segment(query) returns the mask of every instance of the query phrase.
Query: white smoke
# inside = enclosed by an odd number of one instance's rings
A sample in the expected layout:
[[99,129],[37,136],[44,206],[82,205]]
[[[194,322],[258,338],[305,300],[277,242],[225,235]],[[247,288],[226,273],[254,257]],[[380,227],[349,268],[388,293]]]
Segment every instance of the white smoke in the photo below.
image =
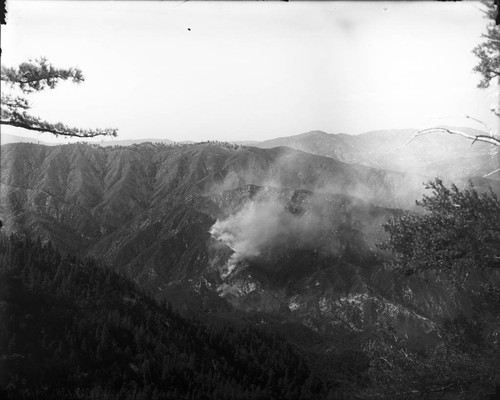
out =
[[223,220],[217,220],[210,232],[214,238],[222,242],[234,251],[226,266],[226,277],[238,263],[261,255],[263,250],[279,243],[292,242],[300,248],[311,248],[316,245],[322,232],[332,227],[332,220],[325,207],[318,207],[319,202],[315,202],[313,196],[309,200],[313,202],[304,210],[295,214],[286,209],[282,201],[274,196],[269,196],[265,189],[239,211]]
[[284,209],[277,204],[273,202],[252,201],[245,206],[242,210],[224,220],[218,221],[214,224],[211,230],[211,234],[218,240],[222,241],[234,251],[234,261],[236,262],[244,258],[257,256],[261,253],[260,249],[267,243],[271,242],[283,230],[281,218],[282,220]]

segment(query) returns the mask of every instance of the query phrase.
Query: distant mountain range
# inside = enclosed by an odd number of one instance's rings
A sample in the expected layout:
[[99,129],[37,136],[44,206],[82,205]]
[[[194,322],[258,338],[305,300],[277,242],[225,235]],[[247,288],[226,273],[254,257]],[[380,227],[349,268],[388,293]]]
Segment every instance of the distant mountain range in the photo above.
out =
[[27,137],[14,135],[2,132],[0,136],[1,141],[1,145],[4,145],[14,143],[35,143],[43,145],[56,145],[39,140],[34,137]]
[[[2,146],[0,213],[6,231],[38,236],[42,242],[49,240],[62,251],[95,258],[127,276],[157,297],[169,300],[177,308],[271,313],[291,321],[309,321],[313,328],[330,332],[333,321],[349,320],[353,329],[372,329],[374,321],[389,318],[385,312],[374,312],[372,304],[382,311],[391,308],[391,301],[381,296],[380,288],[371,289],[378,267],[372,251],[381,234],[380,225],[392,211],[388,207],[410,207],[422,191],[422,177],[347,164],[337,160],[283,147],[264,149],[217,143],[175,145],[149,144],[115,147],[76,144],[51,147],[27,143]],[[400,304],[397,313],[389,319],[399,318],[411,324],[423,335],[430,325],[417,313]],[[393,287],[389,276],[381,287]],[[363,299],[353,307],[349,299]],[[390,296],[398,295],[391,289]]]
[[[258,147],[267,148],[278,146],[286,146],[314,154],[330,157],[344,162],[353,163],[389,170],[415,173],[427,176],[439,176],[453,179],[467,176],[472,177],[482,177],[500,168],[500,153],[493,153],[494,148],[486,143],[478,142],[471,146],[472,142],[461,137],[443,132],[436,132],[416,137],[412,140],[417,130],[386,130],[369,132],[359,135],[335,134],[329,134],[319,131],[314,131],[299,135],[269,140],[257,144]],[[472,135],[477,135],[486,133],[469,128],[450,128],[463,131]],[[500,170],[488,177],[492,179],[500,180]]]
[[[208,320],[215,314],[237,321],[251,319],[254,325],[263,325],[316,354],[340,353],[347,348],[363,349],[371,343],[406,343],[419,351],[441,340],[440,325],[443,320],[471,314],[470,299],[451,289],[451,282],[444,277],[402,276],[385,270],[376,245],[386,238],[382,225],[389,217],[410,210],[416,211],[415,202],[424,192],[423,183],[433,177],[433,171],[461,185],[470,177],[481,190],[489,186],[500,193],[500,181],[480,177],[499,159],[487,146],[472,146],[464,139],[427,135],[407,144],[414,131],[382,131],[356,136],[328,134],[316,131],[251,146],[218,142],[193,143],[162,143],[158,141],[110,146],[82,143],[54,146],[29,143],[14,143],[1,145],[0,214],[4,232],[37,237],[42,247],[49,241],[60,251],[85,259],[90,257],[126,276],[159,300],[168,300],[177,310],[204,315]],[[479,285],[493,278],[479,275],[471,278]],[[442,155],[443,145],[455,157]]]
[[77,144],[50,147],[25,143],[2,146],[2,181],[1,204],[5,222],[46,235],[57,241],[73,242],[79,249],[88,242],[81,237],[103,237],[122,227],[144,213],[154,214],[167,212],[171,205],[183,205],[207,195],[235,189],[249,184],[343,194],[360,197],[375,204],[392,207],[410,207],[422,191],[423,177],[379,170],[357,165],[351,165],[326,157],[322,157],[283,147],[268,149],[217,144],[145,145],[114,147],[97,147],[93,145]]
[[[343,162],[387,170],[405,172],[427,176],[439,176],[452,179],[468,177],[487,177],[494,180],[500,180],[500,159],[500,155],[492,146],[482,142],[477,142],[471,147],[471,142],[461,137],[441,132],[437,132],[413,138],[417,130],[413,129],[400,129],[398,130],[383,130],[364,133],[359,135],[331,134],[320,131],[313,131],[298,135],[284,137],[263,141],[237,141],[232,143],[245,146],[250,146],[269,149],[284,146],[313,154],[332,158]],[[148,142],[155,143],[174,144],[170,139],[149,139],[125,140],[104,140],[94,143],[102,146],[128,146]],[[4,134],[2,138],[2,144],[28,142],[51,145],[28,138]],[[448,127],[474,135],[485,134],[485,132],[465,127],[456,128]]]
[[[105,147],[110,146],[129,146],[133,145],[147,142],[169,144],[174,143],[173,141],[166,139],[154,139],[146,138],[148,139],[126,140],[109,140],[93,141],[90,143]],[[49,146],[55,146],[63,144],[59,143],[48,142],[42,141],[34,137],[27,137],[9,134],[10,133],[2,133],[0,137],[2,145],[13,143],[34,143]],[[83,138],[82,141],[86,141]]]
[[[415,199],[422,196],[425,176],[377,169],[283,147],[261,148],[219,143],[189,144],[142,144],[130,146],[102,147],[83,143],[50,147],[27,143],[2,145],[0,215],[6,230],[38,236],[43,240],[50,240],[60,249],[85,256],[92,256],[125,273],[157,295],[219,307],[221,302],[246,309],[277,311],[290,308],[293,295],[277,295],[283,288],[292,287],[302,281],[309,282],[330,267],[347,268],[346,275],[361,273],[355,293],[365,296],[372,275],[364,275],[373,264],[372,251],[381,234],[380,223],[396,208],[413,208]],[[329,138],[326,134],[314,132],[301,138]],[[342,290],[352,292],[354,283],[346,283]],[[261,288],[259,300],[250,288]],[[242,263],[247,255],[254,261]],[[246,297],[252,292],[251,303]]]
[[146,138],[148,139],[126,140],[104,140],[95,143],[99,145],[104,147],[111,146],[130,146],[136,144],[145,143],[147,142],[156,143],[171,144],[175,142],[167,139],[158,139]]

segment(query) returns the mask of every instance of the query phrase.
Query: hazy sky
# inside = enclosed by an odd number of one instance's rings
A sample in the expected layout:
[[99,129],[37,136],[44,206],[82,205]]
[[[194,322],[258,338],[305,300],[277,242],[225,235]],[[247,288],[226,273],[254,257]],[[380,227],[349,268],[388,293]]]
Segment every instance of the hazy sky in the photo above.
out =
[[[494,92],[475,88],[481,76],[471,71],[477,61],[471,50],[478,44],[487,24],[476,2],[187,2],[58,1],[51,2],[9,0],[6,26],[2,27],[2,65],[12,66],[28,59],[45,56],[57,67],[81,67],[86,79],[81,85],[64,83],[54,90],[32,95],[33,113],[55,122],[59,121],[82,127],[118,127],[119,139],[142,138],[166,138],[174,140],[260,140],[318,130],[356,134],[371,130],[397,128],[424,128],[436,123],[476,126],[462,117],[468,114],[492,124],[497,123],[489,111]],[[11,129],[3,129],[14,134],[38,136],[42,140],[50,140],[52,136]]]

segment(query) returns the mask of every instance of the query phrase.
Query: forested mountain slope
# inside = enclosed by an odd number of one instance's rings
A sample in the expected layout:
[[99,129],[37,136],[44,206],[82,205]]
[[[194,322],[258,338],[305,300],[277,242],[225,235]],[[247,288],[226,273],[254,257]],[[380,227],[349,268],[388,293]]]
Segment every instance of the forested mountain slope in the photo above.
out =
[[[100,367],[118,383],[112,388],[102,386],[98,376],[89,375],[87,390],[115,394],[122,386],[114,371],[126,369],[126,379],[138,384],[123,391],[149,397],[156,390],[175,398],[180,392],[169,392],[157,376],[148,389],[148,357],[163,365],[144,342],[169,354],[162,341],[179,342],[159,329],[166,320],[189,343],[204,343],[201,351],[193,344],[183,353],[199,356],[230,357],[209,340],[212,330],[226,336],[224,320],[240,325],[244,320],[267,331],[281,333],[304,357],[303,363],[322,378],[318,384],[300,374],[296,386],[321,395],[379,398],[394,392],[397,398],[409,398],[403,386],[410,385],[414,399],[423,396],[441,398],[443,386],[447,396],[490,393],[494,384],[491,367],[496,321],[481,317],[484,326],[475,325],[477,311],[486,315],[475,293],[457,289],[445,274],[401,275],[384,269],[385,255],[376,249],[385,236],[381,226],[388,217],[400,215],[421,193],[425,177],[363,167],[282,147],[263,149],[220,143],[166,145],[149,143],[124,147],[104,147],[81,144],[51,147],[29,144],[2,145],[1,208],[2,230],[38,239],[39,243],[5,242],[6,306],[15,326],[31,323],[25,314],[40,315],[53,326],[66,325],[64,336],[82,321],[92,334],[96,353],[102,337],[117,335],[115,349],[129,361],[130,349],[139,349],[141,363],[132,361],[133,367],[90,357],[92,367]],[[182,356],[175,364],[196,370],[194,376],[184,370],[182,379],[197,379],[203,389],[195,394],[182,386],[181,393],[198,399],[216,388],[208,382],[217,374],[204,364]],[[60,369],[59,348],[73,353],[77,364],[84,335],[51,340],[47,356]],[[143,293],[139,297],[121,296],[120,290],[136,293],[136,285],[158,300],[170,300],[176,309],[199,318],[217,321],[214,328],[161,309]],[[297,398],[299,391],[279,392],[285,377],[275,373],[268,379],[282,378],[274,389],[258,378],[253,394],[267,399],[271,389],[277,398]],[[134,282],[129,283],[108,270],[101,271],[80,260],[90,256]],[[146,316],[145,336],[128,334],[128,316],[140,326],[145,325],[136,313]],[[467,278],[477,288],[491,277],[479,272]],[[93,316],[85,312],[86,303],[111,311]],[[248,380],[227,383],[237,393],[245,393]],[[24,374],[31,369],[22,357],[11,366]],[[20,293],[33,312],[16,309]],[[70,312],[40,305],[69,304]],[[53,376],[41,374],[28,379],[52,382]],[[18,354],[43,352],[39,348],[21,348]],[[24,338],[19,342],[37,345],[38,339]],[[40,284],[43,296],[29,291]],[[71,258],[55,255],[52,245]],[[38,319],[32,329],[39,331],[44,328]],[[118,330],[102,331],[112,322]],[[44,268],[45,262],[56,266]]]
[[283,339],[247,325],[239,327],[215,320],[208,324],[181,316],[165,304],[159,305],[135,285],[110,270],[91,261],[62,256],[49,244],[43,245],[25,238],[1,235],[0,240],[0,302],[3,322],[0,327],[0,386],[3,394],[12,399],[66,399],[70,398],[113,399],[294,399],[298,398],[311,399],[325,398],[328,390],[327,385],[312,374],[305,361]]
[[[422,189],[421,178],[356,166],[284,148],[268,150],[218,144],[176,145],[171,146],[146,144],[138,146],[107,148],[80,144],[52,147],[29,144],[15,144],[2,147],[0,216],[7,230],[32,234],[52,240],[57,247],[65,250],[102,257],[110,264],[120,266],[127,264],[144,264],[143,257],[164,258],[168,268],[183,268],[187,261],[195,270],[202,260],[204,243],[210,239],[209,231],[220,212],[209,196],[250,184],[293,189],[305,189],[328,193],[341,193],[361,198],[382,205],[411,205],[413,200]],[[179,279],[187,276],[175,273]]]

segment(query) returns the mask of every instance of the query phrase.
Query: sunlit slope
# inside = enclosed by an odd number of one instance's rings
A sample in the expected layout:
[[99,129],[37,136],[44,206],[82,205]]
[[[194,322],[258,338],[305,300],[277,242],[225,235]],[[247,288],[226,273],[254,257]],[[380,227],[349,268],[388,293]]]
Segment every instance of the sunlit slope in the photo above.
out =
[[144,213],[165,212],[167,204],[183,203],[200,195],[219,192],[249,184],[347,194],[360,197],[375,204],[391,206],[410,206],[421,191],[421,183],[425,178],[346,164],[326,157],[321,157],[284,148],[277,148],[268,150],[228,145],[206,144],[173,146],[149,145],[104,148],[81,144],[50,147],[32,144],[10,144],[2,147],[2,186],[1,197],[2,217],[6,225],[38,233],[80,248],[114,232]]
[[[355,163],[372,167],[396,171],[415,173],[433,177],[438,176],[451,179],[470,177],[481,177],[487,175],[500,167],[500,158],[494,147],[486,143],[478,142],[471,146],[471,141],[459,136],[449,134],[445,132],[436,132],[414,137],[418,130],[412,129],[401,129],[399,130],[384,130],[369,132],[360,135],[330,134],[320,131],[313,131],[298,135],[273,139],[259,143],[257,147],[268,148],[279,146],[286,146],[314,154],[331,157],[344,162]],[[484,135],[488,133],[469,128],[449,128],[462,131],[471,135]],[[500,175],[496,173],[488,176],[492,179],[500,179]]]

